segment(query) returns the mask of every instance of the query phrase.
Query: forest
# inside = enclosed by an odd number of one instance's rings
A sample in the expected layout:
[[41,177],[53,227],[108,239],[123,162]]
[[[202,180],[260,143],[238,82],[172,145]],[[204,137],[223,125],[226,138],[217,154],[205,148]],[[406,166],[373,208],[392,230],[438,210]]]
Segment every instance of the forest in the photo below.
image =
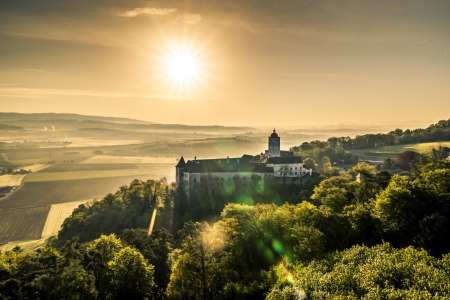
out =
[[[165,180],[136,180],[90,205],[80,205],[65,222],[57,237],[38,250],[27,252],[18,247],[0,254],[0,298],[11,299],[286,299],[449,299],[450,293],[450,162],[439,155],[430,155],[402,153],[395,162],[403,168],[405,175],[393,174],[362,161],[342,173],[322,175],[314,184],[300,191],[283,192],[283,188],[260,194],[243,190],[230,194],[228,203],[224,193],[218,207],[203,206],[198,202],[187,203],[181,189]],[[147,231],[154,208],[158,211],[155,229],[149,236]],[[435,148],[435,153],[446,150]]]
[[404,130],[400,129],[396,129],[387,133],[357,135],[355,138],[345,137],[332,137],[325,141],[319,141],[305,142],[300,146],[291,148],[294,151],[309,150],[315,145],[320,148],[324,148],[328,146],[332,148],[340,147],[345,150],[352,149],[363,149],[374,148],[383,146],[396,145],[437,141],[446,141],[450,140],[450,119],[446,120],[441,120],[436,123],[431,125],[424,129],[420,128],[412,130],[408,129]]

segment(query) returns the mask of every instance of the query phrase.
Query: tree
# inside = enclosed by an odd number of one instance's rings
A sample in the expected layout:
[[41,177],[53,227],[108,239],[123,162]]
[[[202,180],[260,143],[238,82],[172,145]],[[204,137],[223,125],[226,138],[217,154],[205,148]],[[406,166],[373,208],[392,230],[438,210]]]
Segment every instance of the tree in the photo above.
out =
[[169,232],[163,228],[159,230],[154,231],[152,235],[148,238],[146,230],[142,229],[126,229],[120,236],[124,243],[138,250],[150,264],[154,265],[155,271],[155,283],[158,288],[160,298],[164,297],[165,292],[169,279],[170,273],[169,258],[169,254],[172,250],[173,238]]
[[97,289],[100,298],[105,298],[109,295],[111,288],[111,280],[110,275],[108,272],[108,263],[113,259],[115,254],[125,247],[120,240],[114,235],[102,235],[101,237],[95,240],[88,244],[86,251],[88,261],[87,264],[87,268],[93,272],[95,276],[96,280],[95,282]]
[[404,170],[409,171],[412,169],[424,160],[424,157],[420,154],[414,151],[409,150],[403,152],[399,154],[396,160],[396,165],[400,167],[400,168]]
[[154,272],[154,267],[146,262],[144,258],[140,252],[130,247],[125,247],[115,254],[112,260],[108,262],[108,268],[111,278],[111,294],[113,298],[120,299],[152,299],[152,289],[155,287],[153,278]]
[[[293,291],[298,295],[305,294],[307,299],[430,299],[434,298],[445,299],[450,297],[450,293],[447,286],[450,279],[450,275],[446,267],[448,257],[439,260],[430,256],[423,250],[417,250],[411,247],[399,249],[392,248],[389,244],[385,243],[371,248],[364,246],[355,246],[351,248],[337,253],[331,254],[323,260],[317,261],[305,267],[297,266],[290,275],[291,281],[288,288],[276,288],[268,295],[291,295]],[[293,299],[287,297],[282,299]]]
[[316,170],[316,168],[314,160],[311,158],[307,158],[302,162],[304,163],[304,167],[309,169]]

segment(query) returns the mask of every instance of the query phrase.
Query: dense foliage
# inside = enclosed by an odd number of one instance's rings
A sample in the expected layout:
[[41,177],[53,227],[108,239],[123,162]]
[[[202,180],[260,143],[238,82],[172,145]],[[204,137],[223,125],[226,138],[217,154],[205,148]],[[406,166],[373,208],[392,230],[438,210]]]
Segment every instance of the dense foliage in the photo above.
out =
[[266,300],[310,299],[448,299],[450,295],[450,255],[446,254],[441,260],[428,255],[425,251],[412,248],[395,249],[388,244],[382,244],[371,248],[364,246],[356,246],[342,252],[334,253],[319,261],[315,261],[307,266],[297,265],[290,268],[282,265],[277,266],[278,281],[275,286],[267,296]]
[[70,242],[60,249],[47,246],[29,254],[25,254],[18,251],[9,251],[0,255],[0,298],[11,299],[121,299],[125,298],[138,299],[149,299],[155,296],[154,267],[146,261],[141,253],[132,247],[124,245],[116,236],[110,235],[101,237],[89,243],[81,245],[75,242]]
[[150,223],[150,219],[153,209],[157,206],[160,225],[169,228],[171,220],[171,207],[173,206],[174,190],[173,185],[167,185],[165,179],[157,181],[151,180],[144,182],[137,180],[133,181],[130,185],[121,187],[115,194],[109,194],[100,201],[95,202],[90,205],[81,205],[73,212],[71,217],[65,220],[56,240],[54,242],[55,245],[63,245],[66,241],[76,237],[82,242],[93,240],[102,234],[119,233],[126,229],[139,228],[147,228]]

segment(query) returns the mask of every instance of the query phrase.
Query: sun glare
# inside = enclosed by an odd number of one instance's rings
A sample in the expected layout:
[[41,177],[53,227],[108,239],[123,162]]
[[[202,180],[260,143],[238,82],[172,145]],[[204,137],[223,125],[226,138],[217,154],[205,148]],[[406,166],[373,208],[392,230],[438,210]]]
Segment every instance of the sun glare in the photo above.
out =
[[198,54],[191,48],[185,46],[183,47],[171,47],[168,52],[164,60],[164,64],[166,75],[169,81],[174,85],[180,87],[191,87],[201,79],[201,66]]

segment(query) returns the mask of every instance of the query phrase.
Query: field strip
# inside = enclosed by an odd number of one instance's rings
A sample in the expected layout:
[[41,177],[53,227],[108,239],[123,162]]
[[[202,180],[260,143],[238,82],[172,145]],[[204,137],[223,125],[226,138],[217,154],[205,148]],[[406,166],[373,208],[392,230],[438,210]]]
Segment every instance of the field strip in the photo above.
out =
[[124,156],[102,155],[96,155],[85,160],[80,164],[100,164],[123,163],[176,163],[176,158],[172,157],[166,157],[144,156]]
[[0,176],[0,187],[7,186],[20,186],[23,178],[26,175],[22,174],[5,174]]
[[51,206],[41,206],[39,207],[20,208],[12,209],[0,209],[0,244],[16,241],[23,241],[39,239],[41,238],[42,229]]
[[34,164],[26,166],[25,166],[14,169],[17,170],[23,169],[35,173],[33,172],[38,172],[50,166],[49,164]]
[[[76,180],[83,179],[106,178],[113,177],[137,176],[150,174],[148,172],[152,170],[140,169],[120,169],[118,170],[99,170],[79,171],[57,172],[51,172],[31,173],[25,178],[25,182],[33,182],[56,181]],[[165,174],[162,171],[161,174]]]
[[65,219],[69,217],[72,213],[79,205],[84,204],[94,200],[90,199],[88,200],[76,201],[72,202],[56,204],[51,205],[44,227],[42,231],[41,238],[47,238],[52,236],[56,236],[60,229]]

